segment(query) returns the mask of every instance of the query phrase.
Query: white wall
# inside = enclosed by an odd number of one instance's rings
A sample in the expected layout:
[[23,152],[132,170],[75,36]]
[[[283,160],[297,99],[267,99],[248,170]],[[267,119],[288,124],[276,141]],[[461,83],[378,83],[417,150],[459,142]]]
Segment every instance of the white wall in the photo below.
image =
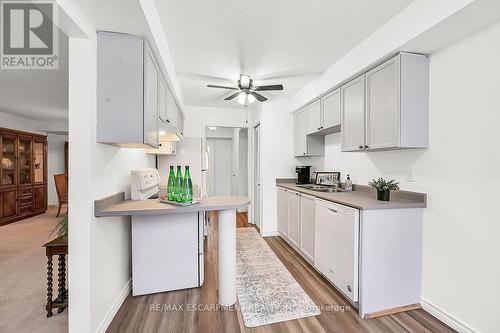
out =
[[71,2],[63,2],[67,9],[74,11],[74,17],[80,20],[89,39],[70,38],[69,47],[70,53],[69,76],[69,136],[71,145],[69,174],[69,222],[69,285],[71,289],[70,296],[69,320],[70,332],[92,332],[104,330],[112,319],[129,290],[131,273],[130,218],[95,218],[93,214],[93,200],[124,190],[129,196],[130,178],[130,170],[143,167],[154,167],[154,158],[146,156],[143,149],[123,149],[96,143],[96,45],[94,28]]
[[37,130],[37,121],[14,115],[3,112],[0,111],[0,127],[11,129],[15,130],[24,131],[40,134],[42,135],[46,135],[46,133],[42,131]]
[[247,111],[242,108],[220,108],[208,107],[186,106],[185,111],[186,114],[185,123],[184,135],[190,137],[203,137],[205,126],[238,127],[244,127],[248,125],[247,120]]
[[58,199],[54,181],[54,174],[62,174],[65,172],[64,157],[64,148],[65,144],[68,140],[68,135],[61,135],[49,133],[47,136],[48,144],[47,174],[48,178],[48,205],[58,205]]

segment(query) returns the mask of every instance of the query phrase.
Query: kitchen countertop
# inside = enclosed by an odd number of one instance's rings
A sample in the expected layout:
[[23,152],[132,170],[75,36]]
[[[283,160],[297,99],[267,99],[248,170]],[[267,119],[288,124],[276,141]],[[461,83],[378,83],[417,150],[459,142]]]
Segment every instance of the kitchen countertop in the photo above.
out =
[[94,211],[95,217],[126,216],[153,215],[170,214],[189,213],[203,211],[213,211],[235,209],[245,207],[250,204],[250,199],[242,196],[223,196],[205,197],[198,199],[199,203],[189,206],[182,207],[170,204],[161,203],[159,199],[137,200],[125,200],[125,195],[123,191],[102,199],[95,200]]
[[427,195],[424,193],[404,191],[396,191],[392,192],[390,201],[379,201],[376,197],[376,191],[368,186],[360,185],[353,185],[354,191],[350,192],[323,193],[303,188],[295,184],[296,179],[276,179],[276,185],[278,186],[329,201],[337,203],[359,209],[366,210],[396,209],[413,208],[427,208]]

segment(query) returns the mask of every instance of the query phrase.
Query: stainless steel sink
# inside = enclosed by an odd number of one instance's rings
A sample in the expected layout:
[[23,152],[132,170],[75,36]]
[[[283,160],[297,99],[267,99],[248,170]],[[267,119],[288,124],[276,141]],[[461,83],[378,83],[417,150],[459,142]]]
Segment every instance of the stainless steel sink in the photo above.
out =
[[319,192],[333,193],[340,192],[344,192],[344,190],[340,188],[323,186],[317,185],[300,185],[301,188],[303,188]]

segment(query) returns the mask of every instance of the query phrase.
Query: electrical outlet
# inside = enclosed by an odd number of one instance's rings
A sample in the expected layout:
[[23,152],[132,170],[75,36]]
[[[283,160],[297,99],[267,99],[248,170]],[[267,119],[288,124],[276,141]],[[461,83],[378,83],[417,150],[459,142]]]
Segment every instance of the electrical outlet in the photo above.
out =
[[414,180],[414,173],[412,168],[408,168],[410,169],[406,169],[406,180],[409,182],[413,182]]

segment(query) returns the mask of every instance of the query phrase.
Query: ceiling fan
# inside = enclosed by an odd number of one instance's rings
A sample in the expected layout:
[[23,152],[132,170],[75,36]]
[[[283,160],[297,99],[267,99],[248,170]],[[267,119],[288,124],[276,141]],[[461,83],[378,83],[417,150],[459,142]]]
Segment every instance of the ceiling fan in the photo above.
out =
[[212,88],[216,88],[233,90],[237,90],[237,92],[225,98],[224,100],[231,100],[237,97],[240,104],[245,104],[245,102],[251,103],[256,100],[263,102],[268,99],[256,91],[268,91],[283,90],[283,85],[279,84],[274,85],[254,86],[253,81],[249,75],[240,74],[240,78],[238,81],[238,87],[230,87],[226,86],[214,85],[209,84],[207,87]]

